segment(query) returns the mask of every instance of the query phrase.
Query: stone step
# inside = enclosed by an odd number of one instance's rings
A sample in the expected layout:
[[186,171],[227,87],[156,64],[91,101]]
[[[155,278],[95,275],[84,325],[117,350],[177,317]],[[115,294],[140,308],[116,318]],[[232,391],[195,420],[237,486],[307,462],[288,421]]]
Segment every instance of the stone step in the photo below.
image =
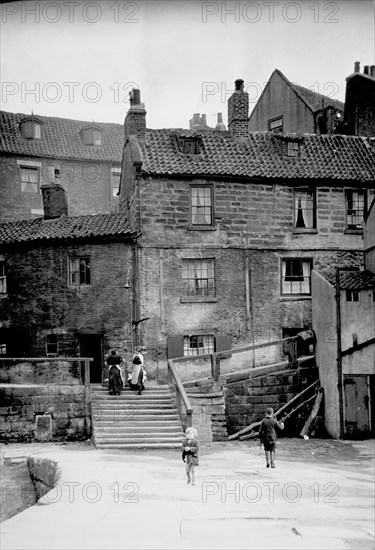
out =
[[120,426],[102,426],[100,425],[95,427],[95,434],[111,434],[122,435],[128,433],[137,433],[141,434],[143,433],[147,434],[158,433],[159,435],[162,433],[169,435],[179,435],[182,431],[181,425],[172,426],[168,425],[158,426],[149,425],[142,426],[144,425],[136,426],[131,425],[127,426],[118,425]]
[[92,400],[99,401],[115,402],[120,401],[153,401],[158,402],[162,401],[171,402],[175,402],[175,401],[170,394],[161,395],[159,394],[143,393],[142,395],[132,394],[126,394],[123,392],[119,395],[109,395],[108,393],[104,394],[97,392],[91,392],[91,396]]
[[94,422],[94,430],[98,428],[106,428],[120,429],[124,428],[133,427],[136,429],[141,427],[148,428],[174,428],[176,429],[181,428],[181,423],[179,418],[173,419],[169,418],[165,420],[161,420],[157,416],[147,420],[140,419],[134,422],[133,419],[112,421],[108,420],[103,420],[99,419]]
[[181,447],[184,436],[182,432],[179,434],[169,436],[162,433],[160,434],[131,434],[126,436],[122,436],[108,435],[109,436],[97,435],[95,434],[94,438],[96,443],[125,443],[127,442],[132,443],[136,443],[138,442],[143,443],[147,442],[154,443],[160,442],[164,443],[173,442],[179,442]]
[[135,449],[178,449],[181,447],[181,443],[174,442],[163,443],[159,442],[155,443],[146,442],[138,443],[131,442],[133,443],[102,443],[97,445],[97,448],[102,449],[112,449],[116,450]]
[[95,400],[91,402],[93,406],[101,410],[111,410],[115,409],[118,410],[130,408],[137,409],[176,409],[176,404],[171,401],[167,403],[163,401],[153,402],[155,401],[116,401],[112,402]]
[[98,409],[93,408],[93,414],[94,418],[102,418],[107,416],[118,417],[136,417],[140,415],[168,417],[175,415],[178,416],[177,409],[163,409],[147,408],[143,409],[139,408],[135,408],[126,408],[106,410]]

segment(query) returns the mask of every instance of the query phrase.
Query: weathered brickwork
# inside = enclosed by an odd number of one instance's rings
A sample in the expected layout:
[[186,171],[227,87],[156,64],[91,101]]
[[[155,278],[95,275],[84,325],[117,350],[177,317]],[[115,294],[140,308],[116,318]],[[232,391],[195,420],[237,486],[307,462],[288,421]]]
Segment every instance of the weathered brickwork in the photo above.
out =
[[38,440],[38,418],[50,421],[50,429],[46,439],[55,441],[70,440],[83,440],[90,437],[91,429],[90,422],[86,415],[84,392],[84,386],[61,385],[61,386],[44,384],[46,385],[9,385],[0,387],[1,406],[0,411],[0,440],[8,442],[26,442]]
[[[58,244],[46,246],[36,244],[22,247],[14,245],[9,249],[3,249],[2,254],[7,264],[7,294],[0,296],[1,306],[0,321],[3,328],[28,329],[30,337],[30,353],[34,356],[46,356],[46,334],[56,334],[58,341],[58,353],[66,356],[79,355],[79,335],[88,335],[93,334],[102,336],[102,358],[113,347],[118,347],[122,353],[130,353],[130,304],[128,291],[124,289],[128,267],[132,265],[132,250],[130,245],[122,242],[108,242],[107,244],[89,242],[85,244]],[[69,286],[69,261],[71,257],[90,257],[90,284],[81,286]]]
[[[43,214],[43,205],[40,185],[54,182],[54,169],[60,169],[60,183],[66,191],[69,215],[74,216],[90,214],[110,213],[113,202],[111,195],[111,168],[119,168],[120,164],[112,164],[108,162],[90,161],[72,161],[60,159],[16,156],[12,155],[2,155],[0,159],[1,188],[0,193],[0,222],[14,221],[39,217]],[[22,192],[21,185],[21,175],[20,166],[31,166],[31,163],[38,163],[38,193]]]

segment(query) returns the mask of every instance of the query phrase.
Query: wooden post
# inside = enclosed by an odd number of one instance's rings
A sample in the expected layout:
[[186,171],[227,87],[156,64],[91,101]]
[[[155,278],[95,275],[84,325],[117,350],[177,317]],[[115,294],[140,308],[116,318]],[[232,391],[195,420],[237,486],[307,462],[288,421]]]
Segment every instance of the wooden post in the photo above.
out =
[[217,382],[219,381],[220,371],[220,354],[211,354],[210,358],[211,360],[211,376],[213,383]]

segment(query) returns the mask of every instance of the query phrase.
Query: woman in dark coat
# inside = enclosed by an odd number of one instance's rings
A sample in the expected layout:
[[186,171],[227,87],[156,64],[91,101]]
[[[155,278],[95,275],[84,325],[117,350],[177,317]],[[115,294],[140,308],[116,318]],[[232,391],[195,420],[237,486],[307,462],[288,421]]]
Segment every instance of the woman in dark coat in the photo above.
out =
[[121,390],[123,390],[123,382],[121,368],[120,366],[122,361],[122,357],[118,355],[114,349],[110,355],[107,359],[107,363],[109,367],[108,377],[109,381],[109,395],[120,395]]

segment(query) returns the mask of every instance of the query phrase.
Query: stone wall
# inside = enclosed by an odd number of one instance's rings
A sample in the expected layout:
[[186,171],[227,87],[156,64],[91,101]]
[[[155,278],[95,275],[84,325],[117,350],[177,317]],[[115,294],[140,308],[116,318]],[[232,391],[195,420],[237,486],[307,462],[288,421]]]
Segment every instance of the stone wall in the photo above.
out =
[[227,432],[224,395],[222,386],[214,388],[211,386],[189,386],[186,390],[190,402],[193,408],[193,426],[197,429],[199,441],[206,443],[208,442],[223,441],[227,440],[228,433]]
[[91,429],[90,419],[86,416],[85,397],[85,390],[84,386],[56,385],[26,385],[0,384],[0,441],[9,442],[54,441],[65,441],[84,440],[90,437]]
[[70,362],[62,360],[60,361],[50,361],[46,360],[40,361],[24,361],[2,360],[0,363],[0,384],[65,384],[78,385],[80,382],[80,370],[83,378],[84,377],[83,364],[81,368],[77,362]]
[[249,425],[262,419],[266,408],[271,407],[276,411],[315,380],[319,379],[318,369],[310,367],[276,373],[268,375],[252,376],[250,371],[227,377],[224,389],[228,434],[233,434]]

